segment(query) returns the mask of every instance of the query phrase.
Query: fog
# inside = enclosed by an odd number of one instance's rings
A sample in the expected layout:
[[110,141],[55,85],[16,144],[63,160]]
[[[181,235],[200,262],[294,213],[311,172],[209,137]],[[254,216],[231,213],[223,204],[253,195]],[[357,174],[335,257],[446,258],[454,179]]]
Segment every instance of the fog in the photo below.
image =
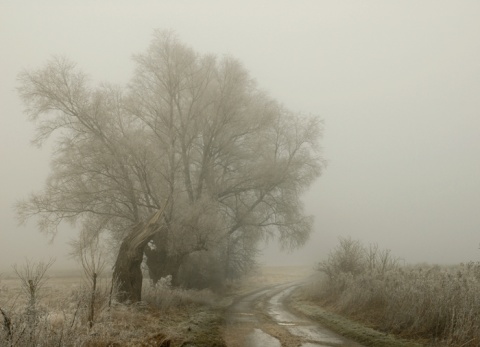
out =
[[293,110],[316,115],[324,120],[323,154],[328,163],[326,170],[304,197],[306,211],[315,216],[315,227],[310,241],[304,248],[283,254],[273,240],[265,248],[260,263],[276,265],[311,265],[323,258],[342,236],[377,244],[409,263],[424,262],[446,264],[480,260],[480,11],[480,3],[473,1],[406,1],[398,2],[372,1],[273,1],[204,1],[195,3],[186,1],[101,1],[66,2],[0,1],[0,156],[2,165],[0,172],[0,271],[26,258],[39,259],[57,258],[56,268],[67,268],[75,264],[68,256],[68,241],[75,237],[75,229],[65,224],[51,244],[38,230],[33,220],[23,226],[18,225],[13,207],[16,201],[26,198],[30,192],[41,190],[48,174],[53,141],[40,149],[30,145],[34,126],[28,122],[16,91],[18,74],[22,69],[42,67],[52,55],[63,55],[71,59],[96,82],[127,83],[133,69],[132,54],[145,51],[155,28],[175,30],[181,40],[199,52],[230,55],[240,60],[264,90]]

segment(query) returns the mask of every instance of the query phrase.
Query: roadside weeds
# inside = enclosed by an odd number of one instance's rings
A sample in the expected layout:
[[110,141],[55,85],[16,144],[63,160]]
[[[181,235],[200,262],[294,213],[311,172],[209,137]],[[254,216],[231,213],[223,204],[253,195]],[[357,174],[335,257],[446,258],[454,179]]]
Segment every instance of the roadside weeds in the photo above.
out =
[[343,336],[349,338],[367,346],[376,347],[422,347],[426,345],[417,342],[401,339],[389,334],[378,331],[334,313],[324,309],[317,304],[304,298],[302,294],[302,288],[298,288],[292,293],[287,302],[290,308],[300,313]]

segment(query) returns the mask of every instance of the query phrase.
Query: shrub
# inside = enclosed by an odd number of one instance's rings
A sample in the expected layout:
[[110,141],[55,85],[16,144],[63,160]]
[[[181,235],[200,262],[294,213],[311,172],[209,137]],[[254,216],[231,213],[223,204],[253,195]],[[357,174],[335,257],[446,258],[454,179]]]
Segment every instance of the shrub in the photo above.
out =
[[349,274],[354,277],[365,273],[383,275],[388,271],[396,268],[399,263],[399,259],[393,258],[388,250],[379,250],[378,245],[370,245],[368,248],[362,245],[360,241],[349,238],[344,238],[340,237],[338,246],[333,251],[329,253],[327,260],[319,263],[317,269],[327,275],[331,281],[345,274]]
[[400,266],[398,259],[393,258],[388,251],[379,251],[377,246],[363,247],[360,242],[349,239],[340,239],[340,245],[317,268],[327,275],[315,285],[316,291],[311,288],[306,292],[310,297],[318,299],[324,304],[339,312],[370,322],[382,330],[399,334],[405,337],[422,337],[438,344],[442,343],[454,346],[480,346],[480,263],[470,263],[452,267],[428,266]]

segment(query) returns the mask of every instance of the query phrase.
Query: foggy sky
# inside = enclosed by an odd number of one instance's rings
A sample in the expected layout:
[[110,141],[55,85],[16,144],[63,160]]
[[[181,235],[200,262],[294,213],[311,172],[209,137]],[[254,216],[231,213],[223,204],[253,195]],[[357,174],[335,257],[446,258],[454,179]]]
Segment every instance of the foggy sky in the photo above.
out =
[[64,55],[71,59],[96,82],[127,83],[133,69],[132,54],[142,52],[147,48],[154,29],[173,29],[182,41],[201,53],[228,54],[240,60],[263,89],[290,109],[320,117],[325,123],[323,150],[328,165],[323,175],[305,195],[306,210],[315,216],[315,229],[309,245],[286,256],[271,243],[261,261],[268,264],[313,264],[323,258],[336,243],[339,236],[348,236],[389,249],[407,262],[454,263],[480,260],[480,38],[480,2],[474,1],[237,1],[81,1],[0,1],[0,271],[28,257],[36,260],[57,256],[57,267],[69,267],[67,241],[75,236],[75,230],[65,225],[51,246],[33,222],[18,227],[13,208],[15,202],[42,188],[48,173],[52,143],[41,149],[30,146],[34,126],[28,122],[16,91],[16,76],[23,68],[40,68],[53,55]]

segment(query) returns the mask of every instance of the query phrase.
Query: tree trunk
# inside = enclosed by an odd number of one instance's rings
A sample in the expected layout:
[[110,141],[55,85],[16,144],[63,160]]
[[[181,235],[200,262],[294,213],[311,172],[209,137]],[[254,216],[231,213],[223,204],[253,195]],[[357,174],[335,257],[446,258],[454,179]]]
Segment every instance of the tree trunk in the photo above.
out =
[[153,249],[149,248],[151,247],[146,247],[145,250],[146,259],[146,263],[148,270],[149,276],[154,285],[163,277],[171,274],[173,278],[173,274],[169,273],[166,265],[167,261],[167,256],[165,250]]
[[140,223],[134,227],[131,233],[124,238],[120,247],[116,262],[114,268],[113,277],[118,286],[118,301],[123,302],[128,300],[132,302],[141,301],[142,279],[141,264],[143,260],[143,256],[145,247],[155,234],[160,228],[158,222],[164,210],[164,207],[155,213],[146,224]]
[[158,233],[153,239],[155,243],[156,248],[152,250],[149,246],[145,247],[146,263],[148,270],[150,278],[155,285],[162,277],[170,275],[172,276],[172,283],[175,287],[179,284],[177,280],[178,271],[180,267],[181,263],[181,258],[177,256],[167,254],[167,250],[163,245],[157,246],[160,242]]

